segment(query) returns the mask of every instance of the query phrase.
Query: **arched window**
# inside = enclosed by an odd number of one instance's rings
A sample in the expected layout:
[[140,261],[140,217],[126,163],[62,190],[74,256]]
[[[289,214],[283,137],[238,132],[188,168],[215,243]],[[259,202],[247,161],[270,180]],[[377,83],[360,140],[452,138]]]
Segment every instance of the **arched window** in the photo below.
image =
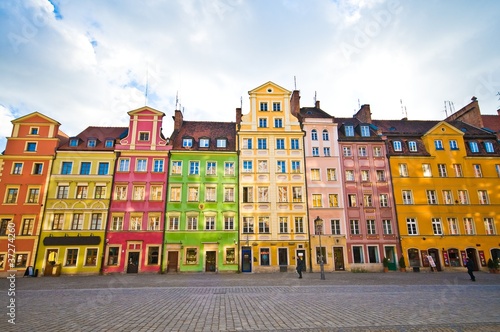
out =
[[323,130],[322,137],[323,137],[323,141],[329,141],[329,134],[327,130],[325,130],[327,129]]
[[311,138],[313,141],[317,141],[318,139],[317,131],[314,128],[311,132]]

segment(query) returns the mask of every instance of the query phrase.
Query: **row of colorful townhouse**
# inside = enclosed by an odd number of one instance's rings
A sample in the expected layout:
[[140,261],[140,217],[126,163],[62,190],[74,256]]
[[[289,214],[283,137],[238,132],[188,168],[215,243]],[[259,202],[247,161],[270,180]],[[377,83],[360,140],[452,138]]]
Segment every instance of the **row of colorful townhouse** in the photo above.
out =
[[298,257],[303,257],[310,271],[382,270],[384,259],[391,270],[396,270],[401,258],[409,268],[429,267],[429,255],[436,262],[438,270],[463,268],[465,257],[473,258],[477,269],[486,269],[487,260],[500,258],[500,147],[499,143],[500,115],[481,115],[477,99],[442,121],[372,120],[369,105],[363,105],[352,118],[337,118],[321,110],[319,101],[312,107],[300,107],[299,91],[289,91],[270,81],[249,91],[250,108],[247,114],[236,108],[236,122],[184,121],[182,111],[174,111],[174,131],[167,137],[162,132],[164,113],[146,106],[129,112],[129,127],[89,127],[76,136],[68,136],[59,130],[60,123],[37,112],[13,120],[12,134],[0,159],[0,272],[25,269],[32,265],[41,275],[114,273],[227,272],[282,272],[294,270]]

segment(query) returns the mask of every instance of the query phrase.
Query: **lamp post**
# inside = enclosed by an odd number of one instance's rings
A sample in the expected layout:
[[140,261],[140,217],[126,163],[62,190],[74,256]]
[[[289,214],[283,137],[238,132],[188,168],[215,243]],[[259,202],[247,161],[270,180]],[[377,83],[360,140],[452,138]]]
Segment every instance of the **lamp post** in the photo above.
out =
[[315,224],[316,234],[320,235],[319,236],[320,256],[320,278],[321,280],[325,280],[324,267],[324,262],[322,249],[321,238],[323,226],[323,221],[318,215],[317,218],[314,220]]

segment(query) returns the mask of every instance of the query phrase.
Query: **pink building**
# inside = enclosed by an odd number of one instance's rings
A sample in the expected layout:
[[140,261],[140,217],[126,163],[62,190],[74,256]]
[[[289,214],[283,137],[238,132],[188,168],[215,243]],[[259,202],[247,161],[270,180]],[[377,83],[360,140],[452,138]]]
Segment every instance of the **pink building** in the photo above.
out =
[[161,272],[161,256],[164,234],[164,220],[166,185],[168,170],[169,139],[164,137],[161,131],[163,118],[165,114],[149,107],[143,107],[129,112],[130,119],[128,131],[125,136],[116,144],[117,160],[107,228],[106,240],[105,259],[103,267],[103,273],[118,273]]

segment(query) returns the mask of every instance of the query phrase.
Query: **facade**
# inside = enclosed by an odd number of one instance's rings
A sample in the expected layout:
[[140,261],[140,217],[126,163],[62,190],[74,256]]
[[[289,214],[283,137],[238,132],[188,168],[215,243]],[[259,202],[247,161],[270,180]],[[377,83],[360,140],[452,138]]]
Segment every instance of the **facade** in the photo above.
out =
[[344,187],[345,213],[346,227],[348,235],[346,240],[347,250],[347,260],[351,270],[358,268],[371,271],[382,270],[384,257],[388,260],[388,270],[397,270],[401,250],[399,246],[399,237],[390,171],[383,138],[378,135],[371,123],[371,113],[369,105],[363,105],[353,118],[335,118],[338,125],[338,138],[341,157],[341,168]]
[[60,123],[38,112],[35,112],[12,121],[13,126],[12,135],[8,137],[5,151],[0,157],[0,272],[11,270],[24,271],[29,266],[34,266],[40,231],[40,226],[44,211],[44,206],[51,168],[56,149],[60,141],[65,139],[66,135],[59,131]]
[[274,272],[295,269],[296,257],[309,255],[309,235],[305,186],[303,132],[297,117],[291,114],[290,92],[270,81],[248,92],[250,96],[250,112],[242,116],[241,109],[237,109],[237,136],[239,159],[239,180],[240,204],[239,208],[241,272]]
[[110,200],[116,156],[114,149],[116,140],[127,128],[89,127],[76,136],[63,141],[58,148],[53,164],[40,237],[36,267],[45,276],[57,274],[98,274],[102,264],[106,225]]
[[162,254],[164,236],[165,204],[166,186],[168,170],[168,153],[171,147],[161,131],[163,118],[165,114],[149,107],[144,107],[128,112],[130,118],[128,130],[119,140],[115,147],[117,154],[117,160],[115,165],[113,189],[110,205],[105,244],[105,257],[102,273],[108,273],[118,272],[122,273],[161,272]]
[[[312,271],[316,272],[320,271],[320,261],[323,256],[324,271],[345,271],[347,254],[343,188],[339,151],[337,125],[332,116],[321,110],[319,100],[314,107],[308,107],[300,108],[299,118],[302,124],[302,128],[305,133],[304,142],[305,167],[308,209],[308,221],[311,234],[310,238]],[[292,105],[298,105],[297,91],[293,92],[292,99]],[[324,235],[322,241],[320,246],[320,235]],[[298,109],[296,106],[292,106],[292,110]],[[315,224],[320,221],[320,225]]]
[[498,237],[500,198],[499,146],[494,133],[470,125],[460,121],[410,121],[404,120],[385,120],[373,121],[374,125],[387,137],[387,145],[394,186],[394,192],[400,230],[402,251],[411,268],[429,267],[428,256],[432,257],[438,270],[463,270],[467,256],[474,261],[476,269],[485,268],[489,258],[498,258],[500,251]]
[[238,157],[235,150],[236,126],[235,122],[216,122],[184,121],[181,111],[176,109],[174,119],[174,132],[171,137],[172,147],[169,159],[171,164],[169,175],[164,260],[165,272],[236,272],[238,268]]

